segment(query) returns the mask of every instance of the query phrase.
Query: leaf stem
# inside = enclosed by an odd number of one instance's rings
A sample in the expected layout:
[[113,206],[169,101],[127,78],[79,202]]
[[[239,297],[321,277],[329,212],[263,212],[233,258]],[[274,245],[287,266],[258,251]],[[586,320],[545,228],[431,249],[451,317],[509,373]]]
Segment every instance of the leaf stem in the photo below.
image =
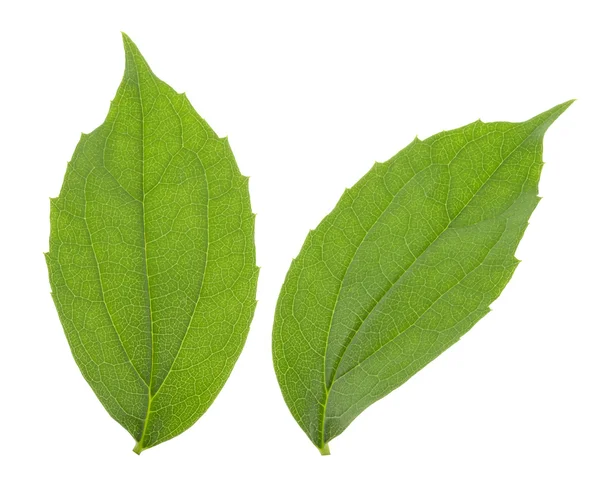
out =
[[138,441],[133,449],[134,452],[138,455],[142,454],[141,453],[144,449],[142,444],[142,440]]
[[321,447],[318,448],[322,456],[326,456],[330,455],[330,451],[328,443],[324,443]]

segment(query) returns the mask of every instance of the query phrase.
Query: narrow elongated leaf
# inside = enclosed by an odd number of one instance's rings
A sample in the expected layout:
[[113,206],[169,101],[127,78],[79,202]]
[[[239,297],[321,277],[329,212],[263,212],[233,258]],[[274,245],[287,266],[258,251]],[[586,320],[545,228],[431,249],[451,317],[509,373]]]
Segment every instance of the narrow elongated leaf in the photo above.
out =
[[68,166],[60,196],[51,201],[50,251],[47,256],[53,298],[76,362],[106,410],[136,439],[136,453],[184,432],[206,411],[225,383],[242,348],[255,307],[257,269],[255,265],[254,226],[246,178],[240,174],[227,140],[219,138],[185,98],[156,77],[131,40],[124,35],[127,68],[105,123],[88,135],[83,135]]
[[538,183],[542,166],[542,139],[547,128],[570,105],[569,101],[522,123],[484,123],[479,121],[456,130],[444,132],[422,141],[417,139],[386,163],[378,163],[353,187],[345,192],[333,211],[308,236],[297,258],[293,261],[281,291],[277,307],[273,335],[274,367],[286,402],[297,422],[323,454],[328,454],[328,442],[340,434],[369,405],[391,392],[448,348],[485,315],[511,277],[519,261],[513,256],[538,200]]

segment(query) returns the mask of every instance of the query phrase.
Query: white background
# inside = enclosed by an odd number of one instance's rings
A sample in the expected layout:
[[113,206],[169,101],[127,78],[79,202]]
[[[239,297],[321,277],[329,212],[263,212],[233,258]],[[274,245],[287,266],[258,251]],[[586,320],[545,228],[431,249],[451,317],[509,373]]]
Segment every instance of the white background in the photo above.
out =
[[[0,483],[127,484],[137,483],[274,484],[318,483],[355,484],[600,484],[600,346],[598,233],[600,170],[597,141],[600,133],[599,18],[592,1],[415,1],[407,2],[249,1],[77,2],[13,0],[0,6],[0,151],[1,155],[0,322]],[[180,436],[136,457],[131,436],[109,417],[80,374],[72,358],[50,296],[43,252],[48,248],[49,197],[58,195],[67,163],[81,134],[101,125],[121,78],[124,64],[120,30],[132,36],[157,75],[187,96],[220,136],[227,134],[243,174],[251,175],[250,191],[257,218],[256,238],[260,275],[257,310],[245,349],[221,395],[197,424]],[[280,394],[271,362],[270,338],[275,302],[289,264],[300,248],[305,236],[333,207],[345,187],[351,186],[377,161],[386,160],[412,140],[475,121],[522,121],[572,97],[579,99],[547,132],[540,204],[516,255],[524,261],[491,312],[456,345],[399,389],[367,410],[331,445],[332,456],[322,458],[291,417]]]

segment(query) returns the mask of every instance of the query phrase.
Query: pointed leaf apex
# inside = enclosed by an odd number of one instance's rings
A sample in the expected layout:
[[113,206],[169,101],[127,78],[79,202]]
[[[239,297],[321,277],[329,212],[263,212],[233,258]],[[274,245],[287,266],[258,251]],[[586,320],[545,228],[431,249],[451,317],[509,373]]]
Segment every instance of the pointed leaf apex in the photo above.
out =
[[539,126],[535,129],[540,131],[537,133],[543,134],[553,123],[576,99],[572,99],[556,106],[534,117],[530,121],[538,122]]
[[121,31],[122,37],[122,38],[125,50],[128,51],[134,52],[140,54],[139,50],[136,45],[132,40],[126,33],[122,32]]
[[121,31],[123,43],[126,53],[138,53],[139,55],[139,50],[135,44],[128,35]]
[[557,117],[565,111],[572,104],[577,100],[575,99],[571,99],[552,108],[549,112],[554,112],[556,116]]
[[125,52],[126,63],[125,70],[125,75],[133,76],[137,79],[141,70],[151,72],[151,70],[135,43],[126,34],[122,32],[123,43]]

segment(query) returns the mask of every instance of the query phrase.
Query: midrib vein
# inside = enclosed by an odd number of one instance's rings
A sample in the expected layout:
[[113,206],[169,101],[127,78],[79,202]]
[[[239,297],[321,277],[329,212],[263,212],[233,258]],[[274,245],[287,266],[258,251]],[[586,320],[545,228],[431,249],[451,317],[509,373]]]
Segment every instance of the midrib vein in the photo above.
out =
[[[327,407],[331,390],[336,381],[340,376],[336,376],[337,372],[345,354],[350,347],[363,324],[396,284],[414,265],[427,251],[448,229],[451,225],[464,211],[504,164],[519,149],[536,133],[538,126],[535,126],[532,130],[497,166],[487,179],[485,180],[456,215],[450,219],[445,228],[426,247],[399,276],[390,286],[362,320],[350,339],[348,343],[343,349],[341,354],[331,372],[332,378],[331,382],[328,386],[325,380],[325,400],[322,406],[323,412],[320,431],[323,444],[325,443],[325,424],[327,412]],[[414,178],[415,174],[399,190],[394,196],[382,214],[388,210],[397,196],[404,188]],[[365,235],[349,263],[344,276],[344,280],[349,268],[357,254],[360,247],[365,240],[367,235]],[[457,153],[453,158],[452,161],[470,144],[477,140],[475,139],[467,142]],[[342,288],[343,281],[335,301],[334,313],[335,311]],[[333,317],[333,312],[327,337],[328,343]],[[381,218],[381,215],[369,229],[369,233]]]
[[[336,294],[336,300],[334,304],[329,323],[325,348],[325,358],[327,353],[330,334],[333,320],[335,316],[339,300],[339,296],[341,293],[345,284],[347,275],[351,266],[355,259],[356,255],[371,232],[380,221],[388,212],[390,208],[399,196],[412,180],[424,171],[431,167],[431,163],[421,169],[413,173],[405,183],[398,190],[392,197],[381,213],[365,233],[355,250],[345,270]],[[460,148],[448,164],[449,165],[459,156],[466,147],[484,137],[485,135],[468,141],[464,146]],[[326,380],[326,387],[332,387],[327,384],[327,378]],[[336,376],[332,373],[332,379]]]
[[[324,362],[323,369],[324,374],[325,398],[323,405],[322,403],[323,413],[320,422],[320,429],[322,441],[324,438],[324,432],[327,406],[331,389],[335,381],[335,375],[344,353],[343,351],[333,368],[331,383],[328,384],[326,361],[332,325],[336,312],[339,301],[339,297],[342,291],[350,268],[360,248],[374,228],[388,211],[394,202],[412,180],[425,170],[431,167],[431,163],[425,167],[413,173],[410,177],[398,190],[392,197],[389,202],[366,232],[357,246],[345,270],[336,294],[336,298],[331,315],[328,327],[323,358]],[[462,147],[456,153],[448,165],[470,144],[478,140],[483,137],[478,137],[469,141]],[[326,443],[322,442],[321,447]]]
[[140,105],[141,121],[141,165],[142,199],[141,203],[142,209],[142,227],[143,249],[144,258],[143,259],[144,267],[145,285],[149,306],[150,340],[150,357],[151,361],[147,400],[147,404],[142,433],[138,442],[143,448],[143,442],[147,431],[151,409],[152,395],[155,368],[154,363],[154,327],[152,307],[152,300],[149,281],[148,270],[147,248],[146,225],[145,198],[146,194],[145,187],[145,147],[144,110],[139,73],[136,59],[134,57],[133,64],[136,74],[135,86],[137,91]]
[[[145,211],[145,197],[160,181],[147,192],[145,186],[145,160],[144,151],[145,139],[144,110],[137,64],[135,64],[137,82],[136,86],[141,109],[142,179],[142,230],[144,245],[144,257],[146,288],[150,309],[151,349],[151,363],[150,382],[148,388],[147,407],[142,434],[137,443],[144,449],[144,443],[150,418],[152,403],[163,387],[173,368],[176,361],[179,356],[197,310],[204,285],[206,269],[208,261],[209,239],[209,226],[208,221],[210,197],[209,193],[208,178],[204,167],[197,152],[193,152],[201,166],[207,196],[205,217],[206,223],[206,238],[204,266],[202,272],[202,278],[193,311],[186,326],[185,332],[182,338],[175,356],[166,374],[155,391],[153,391],[155,379],[154,324],[152,306],[152,298],[150,288],[148,272],[147,245]],[[183,134],[183,123],[181,117],[169,97],[165,95],[180,123],[181,139],[181,150],[185,150]],[[159,92],[158,96],[161,96],[159,86],[155,79],[151,77]]]

